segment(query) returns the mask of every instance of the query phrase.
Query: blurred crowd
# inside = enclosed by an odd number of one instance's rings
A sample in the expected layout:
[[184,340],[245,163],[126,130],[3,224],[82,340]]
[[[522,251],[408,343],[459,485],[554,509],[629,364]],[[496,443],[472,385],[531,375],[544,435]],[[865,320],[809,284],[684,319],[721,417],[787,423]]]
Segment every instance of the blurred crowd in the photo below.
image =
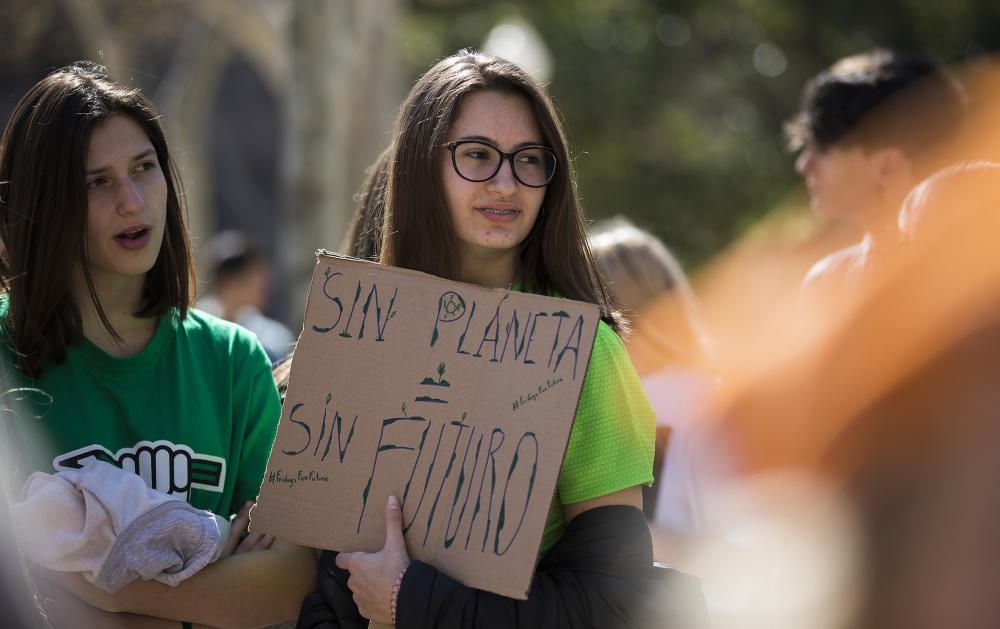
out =
[[628,345],[661,425],[671,429],[651,520],[659,558],[701,575],[714,627],[988,627],[1000,620],[1000,608],[990,594],[1000,578],[988,557],[995,545],[998,501],[992,486],[992,435],[1000,428],[993,388],[987,383],[997,364],[998,250],[995,243],[1000,170],[990,121],[996,79],[988,76],[957,76],[919,56],[877,50],[839,60],[804,86],[801,110],[786,127],[814,212],[856,226],[861,240],[814,262],[799,282],[786,271],[808,262],[791,255],[736,256],[718,261],[699,274],[698,304],[661,243],[625,224],[595,231],[592,241],[610,287],[630,314],[634,331]]

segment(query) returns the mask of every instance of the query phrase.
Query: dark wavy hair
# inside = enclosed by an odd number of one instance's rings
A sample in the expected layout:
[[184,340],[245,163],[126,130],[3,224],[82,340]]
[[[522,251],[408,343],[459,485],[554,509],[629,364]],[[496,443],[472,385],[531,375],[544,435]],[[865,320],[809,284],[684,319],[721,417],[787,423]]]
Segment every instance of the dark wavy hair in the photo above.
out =
[[113,338],[120,339],[99,302],[89,265],[86,243],[88,205],[85,184],[86,156],[94,129],[115,115],[126,115],[141,127],[151,141],[164,174],[167,188],[166,221],[163,243],[156,262],[147,275],[137,316],[154,317],[176,308],[184,318],[196,284],[180,184],[157,113],[152,103],[137,89],[126,87],[111,80],[103,67],[91,62],[79,62],[55,71],[36,83],[17,104],[0,139],[0,237],[4,246],[0,261],[0,289],[8,295],[8,314],[3,323],[24,374],[36,378],[47,365],[64,361],[68,347],[82,337],[81,312],[71,293],[71,271],[79,264],[100,320]]
[[587,241],[586,223],[576,192],[566,138],[551,99],[523,69],[508,60],[466,49],[439,61],[418,80],[403,103],[394,128],[388,167],[381,258],[382,263],[415,269],[450,279],[458,279],[457,237],[445,201],[438,150],[444,142],[465,95],[483,91],[519,93],[528,100],[542,134],[544,144],[556,153],[558,166],[546,190],[541,212],[520,250],[520,282],[543,295],[550,293],[599,305],[603,319],[617,331],[625,333],[626,324],[609,299]]

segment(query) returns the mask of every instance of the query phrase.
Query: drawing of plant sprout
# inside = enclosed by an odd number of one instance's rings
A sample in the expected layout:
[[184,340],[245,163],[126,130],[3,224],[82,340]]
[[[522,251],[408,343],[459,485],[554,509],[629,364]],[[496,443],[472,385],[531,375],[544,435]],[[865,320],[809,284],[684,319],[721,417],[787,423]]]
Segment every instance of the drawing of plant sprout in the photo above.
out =
[[446,370],[446,362],[441,362],[437,368],[438,379],[436,380],[432,377],[426,377],[421,381],[420,385],[429,385],[446,387],[450,387],[450,383],[443,378]]

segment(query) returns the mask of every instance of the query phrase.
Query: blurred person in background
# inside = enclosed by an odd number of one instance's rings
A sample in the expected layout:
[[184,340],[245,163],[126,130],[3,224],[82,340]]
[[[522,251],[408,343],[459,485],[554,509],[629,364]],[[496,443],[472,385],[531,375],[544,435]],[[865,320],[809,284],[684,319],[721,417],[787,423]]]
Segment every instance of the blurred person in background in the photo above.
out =
[[203,261],[208,277],[208,291],[198,300],[196,307],[215,316],[238,324],[254,333],[260,341],[272,362],[277,361],[290,351],[295,338],[292,332],[281,323],[264,315],[262,310],[268,302],[271,270],[271,264],[263,250],[242,233],[234,230],[219,232],[207,242],[202,253]]
[[[754,599],[758,615],[766,607],[772,626],[874,629],[988,628],[1000,624],[1000,570],[995,558],[1000,549],[1000,496],[995,487],[1000,461],[995,452],[1000,433],[998,389],[993,381],[1000,366],[1000,251],[995,242],[1000,226],[1000,167],[994,163],[974,162],[947,167],[918,185],[904,200],[899,222],[906,244],[873,270],[855,305],[821,321],[807,352],[766,354],[731,379],[731,390],[720,409],[725,432],[748,480],[770,478],[770,502],[759,501],[742,515],[759,531],[771,516],[775,541],[751,562],[738,555],[727,555],[724,563],[733,574],[760,567],[742,578],[744,589],[766,582]],[[983,154],[996,147],[966,146],[966,153]],[[726,626],[758,626],[762,623],[735,622]]]
[[900,234],[905,244],[912,247],[929,240],[943,238],[951,231],[962,226],[968,221],[982,220],[984,214],[990,211],[989,204],[995,197],[994,191],[1000,170],[1000,163],[987,161],[970,161],[952,165],[941,170],[922,182],[912,190],[905,200],[898,219]]
[[651,524],[656,559],[698,577],[708,606],[709,618],[715,618],[728,603],[712,565],[701,558],[705,548],[732,548],[727,538],[728,520],[716,509],[720,493],[732,479],[730,454],[715,436],[711,405],[718,388],[715,372],[714,341],[706,330],[695,295],[678,261],[660,239],[620,217],[592,225],[589,239],[598,266],[614,302],[628,318],[632,332],[625,342],[657,419],[657,436],[653,486],[644,495],[644,509]]
[[1000,164],[976,162],[946,168],[921,184],[907,197],[901,217],[912,262],[887,283],[887,295],[863,310],[853,328],[886,334],[893,312],[911,311],[896,342],[921,348],[899,368],[900,375],[835,433],[821,460],[821,469],[843,485],[857,507],[866,551],[857,626],[866,629],[929,629],[940,626],[984,629],[1000,625],[1000,568],[995,560],[1000,549],[1000,492],[995,488],[1000,466],[996,451],[1000,436],[1000,390],[994,380],[1000,369],[1000,250],[995,243],[1000,227]]
[[644,511],[660,530],[683,535],[704,533],[704,526],[699,481],[692,467],[690,447],[697,421],[712,387],[710,342],[699,314],[694,294],[680,265],[661,240],[623,218],[596,223],[590,228],[590,243],[599,269],[615,304],[623,311],[631,326],[631,333],[626,345],[657,418],[657,440],[654,461],[654,486],[644,488]]
[[843,58],[808,82],[804,89],[800,112],[785,125],[790,148],[799,152],[794,166],[805,181],[813,211],[826,218],[852,223],[864,233],[861,242],[830,254],[813,265],[802,283],[803,298],[812,303],[811,295],[845,296],[858,286],[866,269],[898,243],[896,223],[900,205],[913,186],[945,163],[948,143],[958,136],[966,97],[960,85],[940,67],[924,57],[879,49]]

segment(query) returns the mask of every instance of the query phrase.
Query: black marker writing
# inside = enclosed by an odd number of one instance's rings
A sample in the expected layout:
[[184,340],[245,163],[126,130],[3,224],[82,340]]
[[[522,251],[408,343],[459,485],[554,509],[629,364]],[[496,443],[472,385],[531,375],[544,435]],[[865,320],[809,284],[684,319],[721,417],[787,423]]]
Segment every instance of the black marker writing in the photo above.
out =
[[383,420],[381,425],[378,443],[375,455],[373,459],[370,475],[362,494],[362,507],[359,514],[356,532],[360,532],[361,524],[367,505],[368,500],[380,453],[391,450],[407,450],[411,451],[415,448],[392,443],[383,443],[386,428],[398,422],[421,421],[426,421],[421,417],[397,417]]
[[[377,283],[372,283],[362,308],[362,313],[360,325],[357,336],[358,340],[363,339],[368,322],[372,304],[374,303],[374,314],[376,331],[375,340],[380,342],[384,340],[389,321],[394,318],[397,313],[394,309],[395,302],[398,295],[398,288],[394,288],[383,315],[383,310]],[[339,272],[331,272],[329,268],[325,270],[325,279],[323,285],[323,296],[336,305],[338,314],[332,324],[325,326],[312,325],[312,329],[316,332],[324,334],[334,331],[340,323],[344,308],[343,303],[338,295],[331,293],[331,282],[336,278],[344,275]],[[345,338],[353,338],[351,328],[357,306],[359,302],[364,288],[360,279],[356,285],[349,316],[338,335]]]
[[[320,456],[320,461],[325,461],[331,448],[334,431],[337,435],[339,462],[343,462],[352,439],[354,435],[358,419],[358,415],[355,415],[346,439],[343,438],[343,418],[339,411],[335,411],[329,425],[329,434],[327,431],[329,415],[329,406],[333,396],[328,392],[321,422],[321,430],[313,448],[312,457]],[[282,449],[283,453],[290,456],[297,456],[307,450],[312,443],[312,433],[309,421],[296,416],[305,408],[305,403],[295,403],[289,414],[289,421],[298,426],[304,431],[306,441],[302,448],[295,450],[288,450]],[[320,449],[324,444],[324,437],[326,437],[325,447],[321,456],[319,455]]]
[[[521,529],[529,504],[536,477],[539,451],[538,441],[534,433],[528,432],[521,437],[516,448],[508,473],[501,502],[494,543],[494,553],[499,556],[505,554],[513,543]],[[507,515],[507,495],[511,480],[518,465],[520,458],[522,446],[528,438],[533,445],[533,458],[530,469],[530,475],[525,497],[525,501],[517,527],[512,534],[506,546],[500,551],[500,537],[506,523]]]

